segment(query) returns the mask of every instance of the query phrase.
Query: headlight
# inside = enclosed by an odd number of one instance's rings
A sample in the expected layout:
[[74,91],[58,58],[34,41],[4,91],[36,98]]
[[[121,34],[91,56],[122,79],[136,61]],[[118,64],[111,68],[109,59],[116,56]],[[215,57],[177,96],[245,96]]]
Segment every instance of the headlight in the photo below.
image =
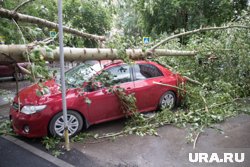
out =
[[41,105],[37,106],[24,106],[21,110],[21,112],[28,115],[33,114],[40,111],[44,110],[46,107],[46,105]]

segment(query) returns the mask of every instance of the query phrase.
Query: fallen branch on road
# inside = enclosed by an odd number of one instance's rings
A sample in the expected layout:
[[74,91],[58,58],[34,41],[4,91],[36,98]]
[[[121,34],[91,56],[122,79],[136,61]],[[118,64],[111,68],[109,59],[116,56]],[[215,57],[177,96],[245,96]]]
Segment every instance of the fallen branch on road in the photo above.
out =
[[197,134],[193,143],[193,149],[197,148],[196,147],[196,144],[200,135],[201,134],[204,127],[203,125],[202,127],[201,127],[199,132],[197,132]]

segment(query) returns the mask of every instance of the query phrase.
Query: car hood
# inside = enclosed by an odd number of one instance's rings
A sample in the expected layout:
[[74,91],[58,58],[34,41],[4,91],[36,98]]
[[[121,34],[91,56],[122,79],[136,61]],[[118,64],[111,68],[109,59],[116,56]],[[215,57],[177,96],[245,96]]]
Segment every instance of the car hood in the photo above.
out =
[[[61,86],[54,81],[56,80],[48,80],[48,81],[41,83],[34,84],[23,89],[18,93],[19,99],[18,101],[17,95],[14,100],[16,102],[20,101],[21,105],[36,105],[43,104],[49,101],[53,96],[57,96],[61,95],[60,87]],[[39,92],[44,89],[46,89],[46,93],[42,95],[39,95],[38,91]]]

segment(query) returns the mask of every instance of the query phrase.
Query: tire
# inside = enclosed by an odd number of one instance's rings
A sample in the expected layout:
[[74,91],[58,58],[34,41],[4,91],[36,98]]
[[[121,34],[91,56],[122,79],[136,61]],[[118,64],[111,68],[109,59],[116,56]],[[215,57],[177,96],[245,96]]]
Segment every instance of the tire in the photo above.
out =
[[159,108],[162,109],[162,110],[167,108],[171,110],[175,108],[176,107],[177,99],[175,93],[171,91],[168,91],[166,92],[161,96],[159,104]]
[[[75,135],[82,130],[83,126],[83,120],[80,114],[74,111],[70,110],[67,111],[68,121],[68,128],[69,136],[71,137]],[[52,136],[57,137],[55,136],[63,137],[64,133],[64,125],[63,116],[63,112],[59,112],[54,116],[50,122],[49,127],[49,131]]]

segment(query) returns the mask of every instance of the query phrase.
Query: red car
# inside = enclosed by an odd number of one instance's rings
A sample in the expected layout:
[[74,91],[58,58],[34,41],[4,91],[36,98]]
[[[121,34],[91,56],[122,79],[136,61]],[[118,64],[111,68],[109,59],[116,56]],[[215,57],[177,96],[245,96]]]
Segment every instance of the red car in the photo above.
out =
[[[124,117],[124,114],[121,109],[118,97],[114,94],[109,92],[107,87],[100,87],[90,90],[81,77],[87,80],[107,72],[115,77],[113,79],[114,83],[119,83],[119,87],[123,88],[129,93],[134,93],[137,100],[136,104],[139,112],[146,112],[156,110],[160,108],[168,107],[173,108],[177,103],[179,99],[176,88],[169,86],[158,84],[155,82],[176,86],[181,82],[186,82],[180,75],[173,73],[164,67],[156,63],[148,61],[138,61],[129,65],[121,62],[108,65],[98,72],[95,63],[95,65],[90,66],[83,64],[72,69],[66,72],[66,78],[68,89],[66,93],[68,116],[69,134],[72,136],[76,134],[84,128],[87,128],[91,125]],[[50,80],[42,84],[48,88],[47,94],[41,96],[37,96],[36,92],[39,88],[38,84],[33,85],[23,89],[19,93],[19,97],[20,105],[18,105],[18,100],[16,96],[10,111],[10,118],[15,132],[20,135],[30,137],[41,137],[50,134],[54,136],[63,136],[64,130],[64,126],[62,108],[62,101],[60,87],[56,82],[56,80]],[[85,85],[84,93],[80,93],[79,88],[75,88],[74,85]],[[91,103],[86,103],[87,98]],[[20,113],[18,110],[20,107]],[[117,86],[116,84],[112,86]]]

